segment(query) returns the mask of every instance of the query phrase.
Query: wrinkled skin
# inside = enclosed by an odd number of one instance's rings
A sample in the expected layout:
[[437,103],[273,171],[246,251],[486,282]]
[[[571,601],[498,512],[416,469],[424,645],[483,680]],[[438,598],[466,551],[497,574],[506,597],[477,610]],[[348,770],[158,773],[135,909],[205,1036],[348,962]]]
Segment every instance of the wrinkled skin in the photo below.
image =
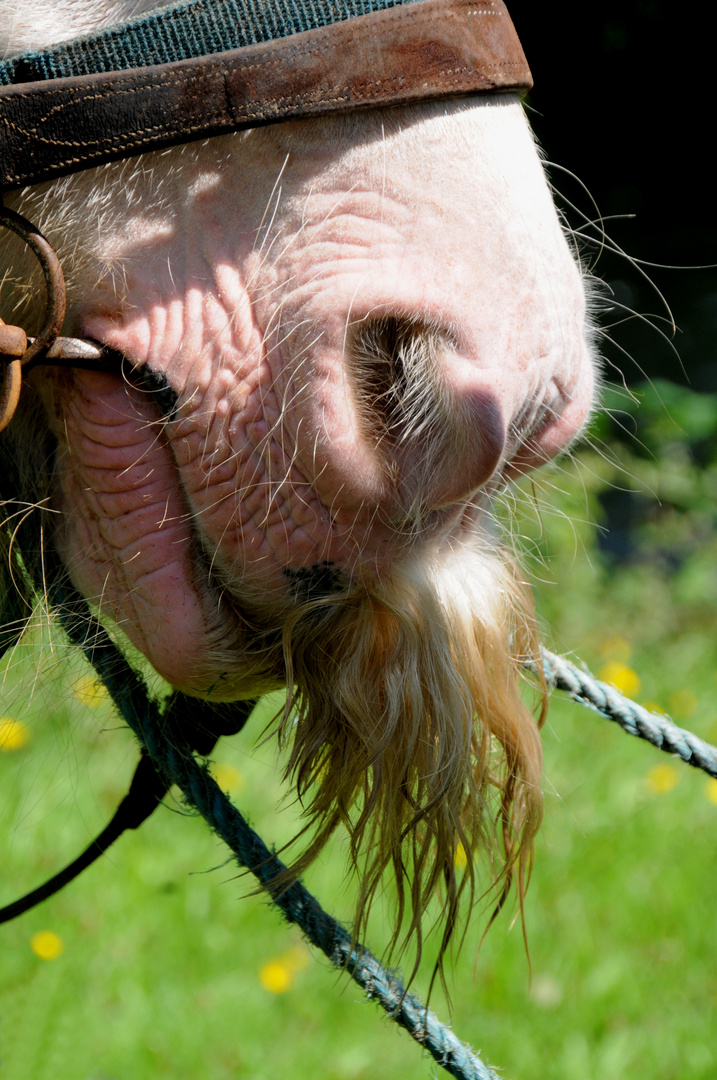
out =
[[[519,104],[488,97],[474,102],[282,125],[165,156],[155,167],[166,172],[163,207],[147,214],[157,175],[130,182],[136,212],[112,215],[74,295],[68,330],[110,344],[133,362],[164,374],[179,397],[177,421],[160,435],[155,404],[115,376],[76,372],[64,406],[62,504],[69,512],[59,543],[78,586],[118,621],[164,677],[184,689],[205,690],[222,677],[222,696],[232,696],[236,679],[228,656],[216,671],[215,638],[239,633],[227,609],[219,612],[206,570],[227,589],[245,590],[258,606],[288,591],[286,572],[329,561],[350,575],[384,575],[405,551],[401,533],[407,507],[420,495],[422,527],[414,544],[449,543],[462,527],[466,504],[502,473],[527,470],[561,450],[581,426],[592,398],[591,366],[584,338],[584,303],[580,279],[556,220]],[[439,387],[462,413],[460,430],[427,477],[412,466],[424,440],[407,433],[393,470],[360,417],[345,351],[353,328],[381,316],[434,325],[440,334]],[[87,290],[103,263],[122,266],[121,292],[107,273]],[[67,186],[82,205],[87,176]],[[90,221],[85,243],[96,244],[96,224]],[[197,567],[196,529],[206,564]]]
[[[438,565],[465,549],[491,547],[490,498],[506,481],[549,460],[568,445],[585,421],[593,399],[594,371],[581,277],[557,218],[521,105],[513,96],[489,96],[291,123],[213,140],[78,175],[15,199],[12,204],[39,223],[60,253],[71,292],[66,333],[97,339],[165,378],[177,398],[176,410],[164,419],[153,395],[116,375],[81,372],[36,375],[58,443],[53,501],[60,514],[53,541],[78,588],[121,628],[167,681],[187,692],[229,701],[282,682],[287,674],[246,664],[247,637],[258,627],[280,630],[295,605],[343,588],[382,589],[422,560]],[[27,29],[8,19],[11,48],[46,42],[122,17],[127,5],[37,5],[37,17]]]

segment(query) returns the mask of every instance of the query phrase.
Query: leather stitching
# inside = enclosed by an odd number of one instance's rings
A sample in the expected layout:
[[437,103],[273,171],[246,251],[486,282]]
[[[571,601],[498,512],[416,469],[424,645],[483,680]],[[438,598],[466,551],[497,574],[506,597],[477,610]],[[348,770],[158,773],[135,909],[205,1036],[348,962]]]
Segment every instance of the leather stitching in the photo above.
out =
[[[92,150],[84,143],[44,136],[40,127],[26,128],[6,119],[6,128],[44,145],[77,148],[79,154],[47,167],[47,174],[70,165],[87,164],[110,153],[133,151],[140,152],[155,139],[158,132],[170,139],[179,134],[190,136],[213,127],[271,119],[307,106],[311,115],[329,106],[360,105],[379,101],[388,91],[398,92],[408,79],[414,89],[422,84],[402,74],[335,85],[331,97],[309,92],[273,96],[266,102],[251,98],[232,106],[230,94],[223,94],[223,105],[209,114],[202,111],[185,112],[170,122],[116,135],[109,131]],[[292,61],[313,60],[336,51],[338,36],[340,48],[349,48],[357,41],[367,45],[376,24],[348,29],[348,21],[311,31],[311,41],[297,44],[293,37],[280,39],[281,55],[276,56],[276,47],[251,46],[253,62],[248,64],[227,65],[226,61],[204,61],[200,71],[186,71],[193,61],[183,61],[184,69],[162,73],[137,85],[138,73],[113,76],[111,86],[85,89],[76,86],[44,91],[43,100],[56,99],[43,120],[48,121],[57,113],[77,104],[131,96],[145,96],[149,90],[179,87],[186,91],[198,82],[225,85],[229,76],[271,71]],[[487,17],[505,19],[505,10],[490,0],[476,6],[475,0],[455,0],[452,9],[436,12],[434,4],[417,4],[391,9],[381,15],[395,27],[410,17],[413,28],[429,22],[433,29],[469,17]],[[475,66],[463,65],[437,71],[422,85],[447,92],[463,88],[464,77],[476,74]],[[496,61],[479,64],[479,74],[518,74],[529,78],[527,66],[520,62]],[[14,184],[34,174],[29,167],[8,178]],[[13,94],[14,99],[35,98],[35,94]],[[341,75],[329,72],[328,79],[340,80]]]

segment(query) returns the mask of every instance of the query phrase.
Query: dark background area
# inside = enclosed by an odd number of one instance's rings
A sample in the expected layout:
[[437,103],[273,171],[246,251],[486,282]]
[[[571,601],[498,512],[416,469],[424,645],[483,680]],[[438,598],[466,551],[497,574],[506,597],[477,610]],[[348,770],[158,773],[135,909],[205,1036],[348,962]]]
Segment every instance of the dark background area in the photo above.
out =
[[[529,0],[508,0],[508,6],[533,72],[535,86],[527,100],[534,127],[550,161],[574,173],[586,185],[605,219],[608,235],[632,257],[678,267],[717,263],[717,219],[713,210],[715,125],[712,109],[712,80],[716,65],[709,7],[656,0],[609,0],[598,5],[556,0],[549,6]],[[647,377],[664,377],[702,391],[717,391],[717,269],[665,270],[645,268],[668,301],[679,329],[674,339],[679,358],[657,332],[635,318],[609,331],[618,345],[603,345],[609,379],[620,381],[615,365],[632,384]],[[642,314],[665,319],[667,313],[655,292],[626,260],[602,253],[594,271],[614,289],[615,300]],[[578,182],[557,169],[549,170],[556,189],[592,219],[596,211]],[[564,206],[570,225],[578,227],[581,217]],[[618,310],[602,319],[603,325],[625,317]],[[585,262],[592,264],[595,257],[584,247]],[[613,215],[636,215],[628,220],[613,219]],[[670,333],[668,322],[659,323]]]

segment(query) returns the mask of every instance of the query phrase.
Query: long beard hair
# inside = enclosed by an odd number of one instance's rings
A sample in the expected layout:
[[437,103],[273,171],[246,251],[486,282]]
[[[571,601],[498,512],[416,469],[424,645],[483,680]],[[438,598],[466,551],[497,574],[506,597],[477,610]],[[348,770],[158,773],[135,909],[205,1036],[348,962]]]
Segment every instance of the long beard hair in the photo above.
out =
[[[354,932],[358,939],[365,933],[368,915],[388,873],[394,884],[396,908],[388,954],[415,944],[414,975],[421,957],[428,906],[439,896],[441,933],[435,972],[443,974],[443,960],[465,903],[470,910],[478,896],[494,895],[494,918],[515,883],[521,910],[529,875],[534,839],[542,818],[540,726],[545,713],[545,694],[538,692],[537,721],[522,700],[520,662],[539,657],[531,597],[509,558],[473,546],[463,546],[435,562],[415,560],[396,572],[387,586],[304,603],[285,624],[283,640],[289,692],[279,731],[280,741],[292,742],[285,773],[295,784],[308,821],[300,836],[310,835],[309,844],[290,872],[296,875],[315,859],[340,824],[348,831],[350,860],[359,882]],[[478,861],[486,856],[490,881],[478,880]]]

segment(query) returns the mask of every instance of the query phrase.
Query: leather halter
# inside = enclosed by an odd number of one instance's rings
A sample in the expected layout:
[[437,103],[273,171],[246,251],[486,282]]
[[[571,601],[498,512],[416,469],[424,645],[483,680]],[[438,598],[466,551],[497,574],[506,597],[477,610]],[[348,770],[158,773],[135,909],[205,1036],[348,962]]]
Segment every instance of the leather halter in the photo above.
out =
[[[28,54],[34,65],[20,56],[0,65],[0,82],[31,76],[35,80],[0,86],[0,193],[179,143],[286,120],[479,92],[528,91],[533,81],[520,42],[502,0],[393,0],[397,5],[349,19],[350,3],[328,5],[328,0],[312,0],[321,7],[322,17],[343,20],[261,43],[196,58],[145,67],[47,79],[36,63],[44,54]],[[30,246],[41,262],[48,287],[48,314],[40,343],[25,347],[21,328],[0,326],[0,432],[10,422],[19,399],[22,372],[30,362],[80,365],[81,345],[54,345],[65,313],[54,308],[50,294],[65,297],[61,268],[48,243],[30,223],[3,210],[0,201],[0,225],[35,237]],[[100,346],[86,363],[107,366]]]
[[477,92],[528,90],[533,82],[519,40],[502,0],[416,0],[405,4],[283,38],[214,55],[149,67],[0,87],[0,190],[18,187],[170,145],[231,131],[300,117]]

